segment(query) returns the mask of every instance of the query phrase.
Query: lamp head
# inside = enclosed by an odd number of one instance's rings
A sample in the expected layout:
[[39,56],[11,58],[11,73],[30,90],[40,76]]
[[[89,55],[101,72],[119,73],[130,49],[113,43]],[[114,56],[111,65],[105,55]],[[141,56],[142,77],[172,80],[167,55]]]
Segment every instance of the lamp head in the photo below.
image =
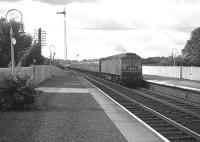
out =
[[35,64],[36,63],[36,59],[33,59],[33,63]]

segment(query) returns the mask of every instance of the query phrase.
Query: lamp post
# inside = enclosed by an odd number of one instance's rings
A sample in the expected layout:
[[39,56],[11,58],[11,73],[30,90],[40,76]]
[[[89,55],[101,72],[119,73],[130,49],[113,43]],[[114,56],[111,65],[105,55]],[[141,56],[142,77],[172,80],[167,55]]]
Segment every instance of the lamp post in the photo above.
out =
[[35,69],[36,59],[33,59],[33,80],[34,86],[36,84],[35,79],[36,81],[35,76],[36,78],[36,73]]
[[[10,25],[10,34],[11,48],[11,59],[12,71],[14,71],[14,65],[15,67],[14,63],[15,65],[14,54],[14,46],[16,43],[16,41],[14,37],[13,28],[11,22]],[[12,9],[8,11],[7,10],[6,17],[6,22],[9,23],[8,18],[8,14],[13,11],[14,11],[18,12],[21,16],[20,28],[18,32],[19,32],[19,33],[21,37],[24,33],[22,21],[23,21],[22,13],[18,10],[16,9]]]
[[64,59],[67,60],[67,47],[66,34],[66,11],[64,7],[64,11],[55,13],[58,14],[63,14],[64,16]]
[[55,63],[54,59],[56,54],[55,55],[55,51],[54,50],[53,57],[53,64],[55,67]]
[[77,54],[76,57],[77,62],[80,54]]
[[[50,78],[52,78],[52,66],[51,68],[52,64],[51,62],[52,54],[52,50],[55,50],[55,46],[54,45],[50,45],[49,47],[50,55]],[[55,53],[55,52],[54,51],[54,53]]]
[[49,62],[50,66],[50,78],[52,78],[51,67],[51,57],[52,55],[51,46],[49,46],[50,56],[50,64]]
[[176,59],[175,55],[177,51],[177,48],[172,48],[172,57],[174,61],[173,62],[174,67],[176,65],[176,61],[175,57]]
[[180,74],[180,79],[182,79],[182,75],[183,63],[183,53],[181,51],[181,61]]
[[[54,45],[50,45],[49,47],[50,55],[50,59],[51,61],[51,57],[54,61],[55,51],[55,46]],[[52,53],[53,50],[53,55]],[[51,65],[51,62],[50,63]]]

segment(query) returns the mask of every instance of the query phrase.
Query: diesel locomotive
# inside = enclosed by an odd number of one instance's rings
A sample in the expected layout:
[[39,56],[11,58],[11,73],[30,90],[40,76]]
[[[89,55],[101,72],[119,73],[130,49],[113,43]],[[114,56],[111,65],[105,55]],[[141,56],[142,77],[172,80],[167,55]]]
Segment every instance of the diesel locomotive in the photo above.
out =
[[134,53],[122,53],[124,54],[120,54],[111,56],[104,58],[92,60],[88,60],[82,61],[71,62],[71,69],[73,69],[88,73],[93,75],[98,76],[104,79],[109,80],[115,83],[119,84],[123,84],[127,86],[137,86],[141,83],[142,79],[142,61],[141,57],[140,57]]

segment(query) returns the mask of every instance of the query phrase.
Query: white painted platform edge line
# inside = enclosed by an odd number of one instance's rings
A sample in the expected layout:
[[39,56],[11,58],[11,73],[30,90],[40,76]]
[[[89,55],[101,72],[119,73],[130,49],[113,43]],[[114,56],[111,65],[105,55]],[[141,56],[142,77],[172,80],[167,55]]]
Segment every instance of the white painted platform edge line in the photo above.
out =
[[159,133],[154,129],[147,124],[139,118],[133,114],[124,107],[109,96],[100,89],[88,81],[84,78],[84,80],[85,80],[95,88],[98,90],[112,101],[118,105],[130,115],[133,117],[149,129],[159,137],[166,142],[171,142],[169,140],[164,137],[164,136]]

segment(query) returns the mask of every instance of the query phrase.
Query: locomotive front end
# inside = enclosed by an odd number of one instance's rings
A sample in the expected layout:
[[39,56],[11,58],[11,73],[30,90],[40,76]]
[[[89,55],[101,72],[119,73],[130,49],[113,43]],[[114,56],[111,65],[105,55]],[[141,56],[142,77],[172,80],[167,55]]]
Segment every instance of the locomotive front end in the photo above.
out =
[[140,86],[142,79],[142,59],[138,56],[135,54],[131,54],[126,56],[121,59],[122,71],[122,80],[126,86],[137,87],[135,86]]

